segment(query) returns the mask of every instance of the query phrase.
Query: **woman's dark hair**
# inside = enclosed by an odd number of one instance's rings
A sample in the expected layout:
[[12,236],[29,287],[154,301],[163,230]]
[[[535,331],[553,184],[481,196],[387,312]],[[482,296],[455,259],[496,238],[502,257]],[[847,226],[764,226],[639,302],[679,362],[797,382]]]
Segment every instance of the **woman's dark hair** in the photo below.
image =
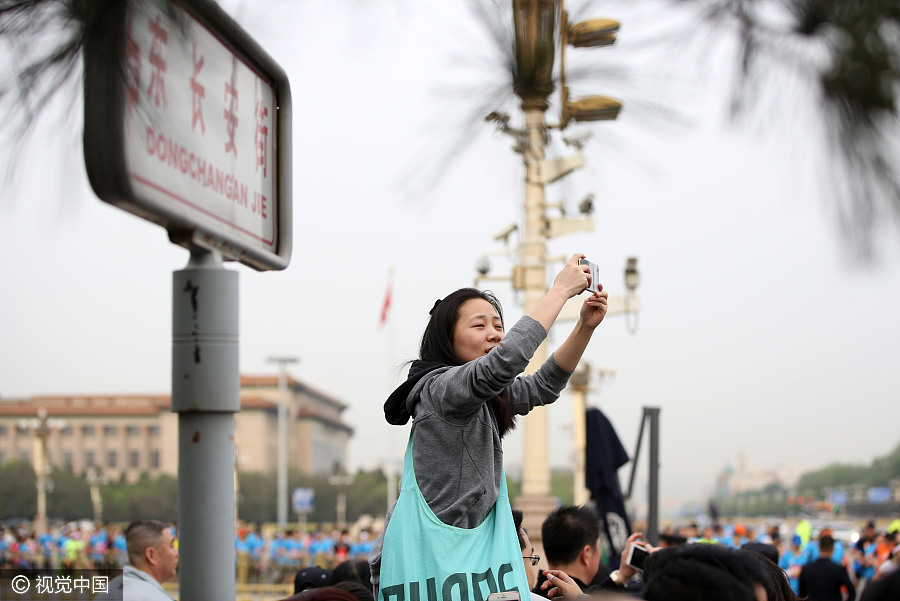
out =
[[348,581],[353,581],[369,585],[371,577],[371,570],[367,559],[349,559],[337,565],[332,572],[329,584],[334,585],[341,582]]
[[760,552],[752,549],[745,549],[746,545],[742,548],[742,552],[752,553],[766,571],[768,578],[764,584],[768,601],[799,601],[799,597],[795,594],[790,585],[787,575],[771,558]]
[[[436,302],[430,313],[431,317],[427,325],[420,344],[419,357],[422,362],[453,366],[459,366],[465,363],[456,353],[453,347],[453,334],[459,315],[460,307],[469,300],[478,299],[487,301],[497,311],[503,327],[503,317],[502,308],[497,298],[490,291],[483,291],[473,288],[462,288],[452,293],[443,299]],[[507,393],[503,391],[488,402],[496,418],[501,439],[515,427],[516,417],[509,405]]]
[[334,583],[332,587],[349,593],[355,597],[357,601],[375,601],[373,591],[370,585],[367,586],[360,582],[349,580]]
[[282,601],[358,601],[358,598],[352,593],[337,587],[325,586],[326,587],[311,588],[281,600]]
[[765,588],[770,579],[757,554],[733,549],[717,544],[696,543],[660,549],[649,555],[645,564],[643,598],[648,601],[719,601],[726,599],[733,601],[756,601],[754,583]]
[[517,509],[512,509],[512,513],[519,543],[521,551],[525,551],[525,541],[523,535],[523,524],[524,516],[522,511]]

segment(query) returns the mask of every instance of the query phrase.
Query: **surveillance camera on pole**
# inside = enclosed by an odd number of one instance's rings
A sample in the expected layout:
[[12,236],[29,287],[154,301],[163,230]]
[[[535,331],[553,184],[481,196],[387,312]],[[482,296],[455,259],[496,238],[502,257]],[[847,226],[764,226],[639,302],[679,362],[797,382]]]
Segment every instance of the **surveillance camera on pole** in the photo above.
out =
[[584,215],[588,216],[592,214],[594,210],[594,195],[591,193],[586,196],[579,204],[579,212]]
[[586,130],[577,132],[562,138],[565,144],[578,150],[582,150],[592,135],[592,132]]
[[483,256],[476,261],[476,270],[481,277],[486,276],[490,272],[491,266],[490,261],[487,257]]
[[517,224],[512,223],[497,232],[492,236],[495,241],[502,241],[507,245],[510,237],[518,228]]

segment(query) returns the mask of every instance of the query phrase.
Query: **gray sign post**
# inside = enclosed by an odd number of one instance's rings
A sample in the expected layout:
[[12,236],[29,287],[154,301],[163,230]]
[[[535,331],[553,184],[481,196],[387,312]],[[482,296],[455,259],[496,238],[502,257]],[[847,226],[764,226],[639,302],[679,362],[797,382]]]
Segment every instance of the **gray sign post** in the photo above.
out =
[[222,267],[225,260],[239,261],[257,270],[284,269],[291,255],[291,97],[287,76],[260,46],[210,0],[132,0],[111,4],[117,26],[87,35],[85,47],[85,161],[90,183],[101,199],[167,228],[171,241],[190,249],[189,265],[173,274],[172,411],[179,414],[179,514],[180,600],[235,599],[234,415],[240,410],[238,273]]

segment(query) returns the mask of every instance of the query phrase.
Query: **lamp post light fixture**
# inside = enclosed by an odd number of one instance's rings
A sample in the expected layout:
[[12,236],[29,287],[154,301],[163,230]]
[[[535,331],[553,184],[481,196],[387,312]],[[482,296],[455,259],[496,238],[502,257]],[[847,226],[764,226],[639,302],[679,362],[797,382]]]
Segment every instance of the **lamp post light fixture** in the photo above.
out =
[[516,67],[513,85],[514,91],[522,101],[522,109],[526,112],[535,109],[542,113],[549,107],[548,98],[554,89],[552,74],[555,57],[555,35],[558,12],[558,0],[513,0],[513,19],[515,34],[515,53]]
[[287,365],[299,363],[299,359],[295,357],[276,356],[267,358],[268,363],[279,364],[278,390],[277,437],[277,514],[278,528],[283,530],[287,527],[288,505],[287,476],[287,382]]
[[36,534],[48,531],[47,508],[47,492],[52,490],[52,482],[49,477],[50,471],[47,448],[47,441],[53,431],[66,427],[66,422],[58,419],[48,418],[47,411],[44,407],[39,407],[37,418],[19,420],[18,426],[24,430],[30,430],[34,435],[33,465],[36,477],[37,504],[34,522],[34,530]]
[[598,47],[612,45],[616,40],[616,34],[620,27],[620,22],[612,19],[593,19],[573,24],[563,23],[563,33],[566,37],[566,42],[574,47]]
[[343,528],[347,525],[346,512],[346,493],[345,488],[353,483],[354,477],[345,473],[342,463],[336,462],[333,467],[333,475],[328,478],[330,484],[337,486],[336,505],[336,520],[338,528]]
[[640,281],[640,276],[637,267],[637,257],[629,257],[626,262],[625,277],[625,281],[626,287],[630,294],[634,294],[635,291]]
[[109,483],[109,478],[102,474],[98,468],[94,467],[90,467],[87,471],[86,478],[89,487],[92,506],[94,523],[99,527],[102,523],[103,502],[100,490],[100,486]]
[[559,129],[565,129],[570,121],[584,122],[616,119],[623,105],[619,100],[606,96],[587,96],[573,101],[569,101],[569,91],[565,78],[565,50],[568,45],[579,48],[592,48],[609,46],[615,43],[620,23],[612,19],[593,19],[573,24],[568,23],[568,13],[562,6],[562,0],[560,0],[561,23],[560,34],[560,71],[561,117]]
[[[626,288],[628,292],[625,302],[625,306],[626,326],[631,334],[635,334],[637,330],[637,318],[638,308],[635,293],[640,281],[640,275],[637,268],[637,257],[629,257],[626,262],[625,274],[624,275]],[[629,324],[629,317],[631,319]]]
[[568,87],[564,86],[562,90],[562,118],[560,127],[565,128],[569,121],[585,122],[590,121],[613,120],[617,118],[623,106],[622,102],[607,96],[589,96],[570,101]]

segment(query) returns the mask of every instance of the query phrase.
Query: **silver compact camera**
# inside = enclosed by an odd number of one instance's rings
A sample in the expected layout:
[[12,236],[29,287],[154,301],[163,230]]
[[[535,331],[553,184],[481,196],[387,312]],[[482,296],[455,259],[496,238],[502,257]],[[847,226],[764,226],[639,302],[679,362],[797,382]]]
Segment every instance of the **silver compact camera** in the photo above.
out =
[[579,265],[585,265],[589,266],[590,270],[591,281],[587,289],[589,291],[595,293],[599,293],[599,270],[597,264],[592,262],[587,259],[579,259]]

